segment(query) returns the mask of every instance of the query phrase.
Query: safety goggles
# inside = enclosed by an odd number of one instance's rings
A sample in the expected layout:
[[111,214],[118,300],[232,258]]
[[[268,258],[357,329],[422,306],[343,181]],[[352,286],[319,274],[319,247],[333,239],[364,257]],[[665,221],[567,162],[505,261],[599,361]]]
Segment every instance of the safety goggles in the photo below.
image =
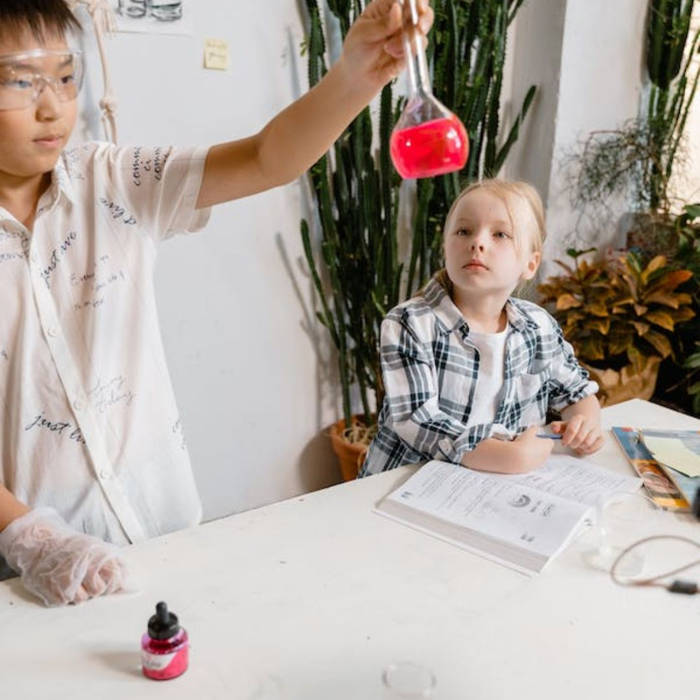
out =
[[40,49],[0,55],[0,110],[16,110],[31,107],[37,100],[46,87],[50,87],[60,101],[67,102],[76,99],[83,83],[84,67],[82,53],[76,50],[56,51]]

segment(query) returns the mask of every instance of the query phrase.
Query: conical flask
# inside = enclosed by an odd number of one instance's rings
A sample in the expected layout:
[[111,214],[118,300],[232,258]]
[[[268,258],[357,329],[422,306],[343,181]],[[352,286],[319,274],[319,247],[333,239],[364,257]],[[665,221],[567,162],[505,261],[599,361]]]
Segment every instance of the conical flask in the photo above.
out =
[[469,151],[468,135],[464,126],[458,118],[432,95],[426,57],[420,34],[416,29],[418,18],[415,0],[401,0],[404,21],[403,40],[407,62],[410,94],[406,105],[391,135],[390,144],[390,154],[396,169],[404,179],[431,177],[462,169],[466,163]]

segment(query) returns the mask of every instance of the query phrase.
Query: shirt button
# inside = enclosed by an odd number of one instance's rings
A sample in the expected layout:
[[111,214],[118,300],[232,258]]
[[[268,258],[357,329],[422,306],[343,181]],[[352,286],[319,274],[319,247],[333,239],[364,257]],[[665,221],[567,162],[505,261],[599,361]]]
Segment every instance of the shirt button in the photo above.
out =
[[30,256],[30,260],[35,263],[38,261],[38,256],[36,252],[32,252]]
[[110,472],[106,470],[102,470],[100,473],[100,477],[104,480],[108,480],[111,476],[111,474]]
[[84,405],[81,401],[78,400],[73,403],[73,406],[76,411],[80,411],[83,409]]
[[50,327],[47,331],[48,336],[52,337],[52,338],[57,336],[57,329],[54,327]]

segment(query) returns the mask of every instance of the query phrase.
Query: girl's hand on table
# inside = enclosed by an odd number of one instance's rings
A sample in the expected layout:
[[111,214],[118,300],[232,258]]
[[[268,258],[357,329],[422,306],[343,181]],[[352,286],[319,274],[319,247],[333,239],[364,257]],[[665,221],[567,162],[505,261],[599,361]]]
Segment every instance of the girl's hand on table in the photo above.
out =
[[604,443],[602,427],[599,420],[593,419],[583,414],[575,414],[566,421],[556,421],[551,423],[551,429],[553,433],[562,435],[561,444],[570,448],[580,455],[592,454],[601,448]]

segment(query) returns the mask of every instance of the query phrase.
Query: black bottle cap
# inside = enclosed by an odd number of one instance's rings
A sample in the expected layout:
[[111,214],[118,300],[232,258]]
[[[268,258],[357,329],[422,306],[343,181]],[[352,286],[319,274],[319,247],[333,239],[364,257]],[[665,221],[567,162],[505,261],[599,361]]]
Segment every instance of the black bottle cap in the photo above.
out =
[[151,617],[148,622],[148,634],[152,639],[161,640],[169,639],[177,634],[180,630],[178,618],[174,613],[168,611],[167,603],[163,602],[159,602],[156,606],[156,614]]

